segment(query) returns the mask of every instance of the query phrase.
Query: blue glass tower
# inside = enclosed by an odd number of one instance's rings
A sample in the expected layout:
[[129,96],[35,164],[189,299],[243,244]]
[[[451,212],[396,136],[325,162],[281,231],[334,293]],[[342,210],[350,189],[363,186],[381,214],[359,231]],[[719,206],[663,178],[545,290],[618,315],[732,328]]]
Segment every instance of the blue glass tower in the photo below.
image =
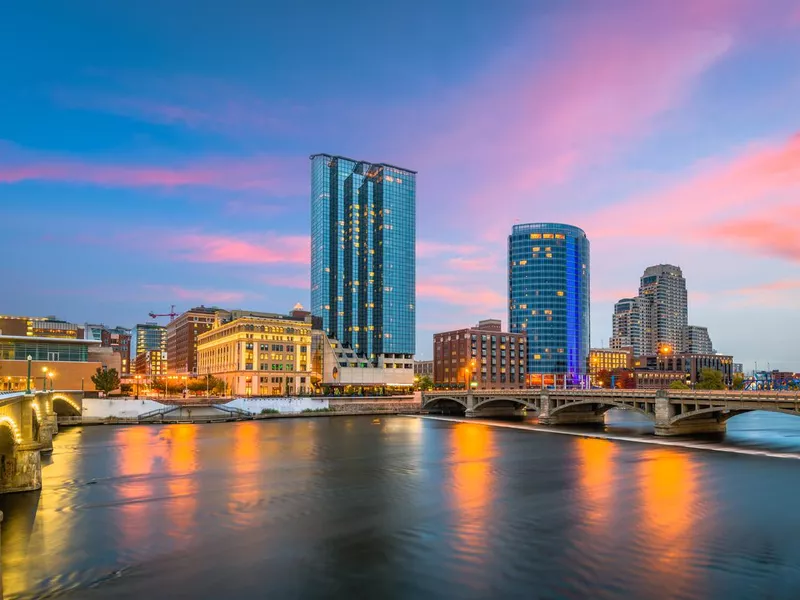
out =
[[386,358],[411,359],[415,351],[415,204],[416,172],[386,164],[375,164],[327,154],[311,155],[311,309],[313,315],[321,317],[324,331],[374,365],[378,365]]
[[583,230],[569,225],[549,223],[515,224],[508,240],[509,310],[510,332],[526,333],[528,342],[527,371],[529,375],[536,374],[563,376],[574,385],[585,380],[590,341],[590,244]]

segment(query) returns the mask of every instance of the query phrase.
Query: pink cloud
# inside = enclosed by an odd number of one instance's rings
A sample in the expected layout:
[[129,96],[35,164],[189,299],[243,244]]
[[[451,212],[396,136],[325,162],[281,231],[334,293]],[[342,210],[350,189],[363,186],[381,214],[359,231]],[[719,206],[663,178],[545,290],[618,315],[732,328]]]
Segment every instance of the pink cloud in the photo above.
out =
[[35,155],[4,144],[0,149],[0,184],[11,184],[29,181],[50,181],[111,187],[156,187],[160,188],[203,187],[242,191],[258,190],[287,195],[304,192],[305,177],[301,176],[303,164],[301,160],[290,160],[268,156],[258,156],[238,158],[228,157],[204,157],[174,165],[165,166],[161,164],[126,164],[89,161],[67,157]]
[[790,218],[798,210],[791,208],[800,193],[800,135],[795,135],[788,140],[778,143],[751,146],[727,162],[706,163],[698,166],[693,174],[661,191],[642,195],[600,210],[586,220],[591,224],[587,232],[591,239],[645,238],[650,239],[668,236],[703,244],[722,238],[733,242],[738,241],[765,253],[796,260],[798,256],[797,247],[791,238],[797,235],[797,218]]
[[766,307],[781,308],[795,308],[800,294],[800,278],[789,278],[765,283],[749,285],[739,288],[725,291],[725,295],[734,306],[754,306],[762,309]]
[[[479,219],[488,236],[500,238],[515,218],[527,219],[533,206],[532,194],[570,179],[578,169],[607,162],[615,153],[659,127],[659,118],[683,103],[700,77],[729,53],[740,38],[757,4],[753,2],[706,2],[701,5],[663,1],[614,5],[625,9],[589,9],[567,21],[552,20],[549,30],[536,33],[556,39],[563,50],[546,61],[537,60],[537,48],[527,42],[512,43],[512,51],[486,67],[486,74],[446,103],[448,113],[438,114],[431,128],[435,133],[427,148],[428,161],[461,169],[456,181],[466,193],[453,193],[453,178],[440,182],[461,205],[467,194],[469,210],[459,210],[455,217],[472,222]],[[497,173],[486,185],[485,173]],[[485,209],[492,206],[489,220]],[[540,35],[530,36],[540,42]]]
[[474,284],[470,282],[438,277],[422,278],[417,281],[416,290],[418,298],[421,298],[468,309],[471,314],[480,314],[484,315],[501,314],[507,312],[507,301],[505,296],[496,290],[481,284]]
[[755,213],[746,218],[728,221],[711,229],[710,234],[736,248],[746,247],[766,256],[779,258],[795,262],[800,262],[800,208],[795,207],[782,210],[775,210],[765,215]]
[[310,241],[307,236],[269,233],[259,237],[251,236],[227,236],[215,234],[195,233],[185,233],[167,237],[161,247],[175,259],[203,263],[252,264],[269,264],[284,263],[305,264],[309,263]]
[[470,257],[460,257],[452,258],[447,261],[447,266],[451,269],[457,272],[483,272],[506,268],[504,264],[498,259],[500,257],[488,255],[490,256]]

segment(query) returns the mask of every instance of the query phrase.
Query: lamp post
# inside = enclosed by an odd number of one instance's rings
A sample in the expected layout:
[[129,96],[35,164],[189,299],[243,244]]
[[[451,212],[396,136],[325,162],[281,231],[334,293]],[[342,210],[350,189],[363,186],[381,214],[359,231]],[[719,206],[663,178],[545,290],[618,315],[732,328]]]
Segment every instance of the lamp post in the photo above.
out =
[[47,384],[48,370],[47,366],[42,368],[43,375],[42,380],[43,378],[43,389],[46,393],[47,391]]
[[29,394],[31,393],[31,368],[32,356],[28,354],[27,359],[27,380],[26,393]]

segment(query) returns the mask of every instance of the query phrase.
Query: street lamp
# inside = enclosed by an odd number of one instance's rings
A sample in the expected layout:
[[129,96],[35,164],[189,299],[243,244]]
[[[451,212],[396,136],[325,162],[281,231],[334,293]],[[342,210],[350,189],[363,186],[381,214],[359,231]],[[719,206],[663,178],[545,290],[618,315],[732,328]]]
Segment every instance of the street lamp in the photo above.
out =
[[26,393],[29,394],[31,393],[31,366],[32,356],[28,354],[27,359],[27,382]]
[[47,366],[42,368],[43,376],[43,388],[46,393],[47,391],[47,382],[48,370]]
[[136,390],[135,393],[135,399],[139,400],[139,387],[140,383],[141,375],[135,375],[134,379],[135,379]]
[[183,376],[182,379],[184,383],[184,388],[183,393],[185,399],[188,393],[188,389],[187,376]]
[[49,371],[48,375],[50,380],[50,391],[53,392],[54,390],[53,379],[55,376],[56,375],[54,371]]

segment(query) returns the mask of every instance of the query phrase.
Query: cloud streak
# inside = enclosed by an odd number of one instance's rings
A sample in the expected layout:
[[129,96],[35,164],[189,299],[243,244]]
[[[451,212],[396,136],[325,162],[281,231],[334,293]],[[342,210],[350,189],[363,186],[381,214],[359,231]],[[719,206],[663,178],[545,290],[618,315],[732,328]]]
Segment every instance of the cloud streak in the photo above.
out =
[[217,234],[197,233],[183,233],[167,237],[163,244],[163,249],[174,260],[201,263],[232,264],[246,265],[251,264],[308,264],[310,260],[310,242],[308,236],[271,233],[260,236],[251,235],[229,236]]
[[228,190],[268,192],[283,195],[302,193],[305,189],[303,173],[304,163],[302,159],[287,159],[264,155],[245,157],[203,157],[182,161],[173,165],[90,161],[78,158],[45,155],[22,151],[12,146],[4,145],[0,147],[0,184],[13,184],[31,181],[44,182],[53,182],[124,188],[166,188],[199,187]]

